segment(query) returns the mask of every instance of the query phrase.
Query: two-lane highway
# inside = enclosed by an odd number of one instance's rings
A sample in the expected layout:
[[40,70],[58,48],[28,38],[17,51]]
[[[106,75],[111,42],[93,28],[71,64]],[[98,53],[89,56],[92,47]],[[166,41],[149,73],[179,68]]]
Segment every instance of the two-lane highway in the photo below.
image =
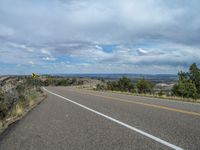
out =
[[0,138],[0,150],[18,149],[22,150],[29,149],[53,149],[106,149],[181,149],[196,150],[200,149],[200,104],[195,104],[148,98],[139,97],[108,92],[99,92],[83,90],[70,87],[48,87],[44,89],[48,93],[48,98],[32,111],[23,119],[16,124],[10,127]]

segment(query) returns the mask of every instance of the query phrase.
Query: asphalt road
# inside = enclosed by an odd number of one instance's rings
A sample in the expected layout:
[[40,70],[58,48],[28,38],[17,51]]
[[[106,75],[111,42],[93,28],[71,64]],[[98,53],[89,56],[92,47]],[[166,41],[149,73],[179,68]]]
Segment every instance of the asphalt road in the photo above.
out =
[[177,149],[200,150],[200,105],[196,104],[148,98],[139,97],[108,92],[99,92],[83,90],[70,87],[47,87],[48,98],[29,113],[25,118],[14,124],[0,136],[0,150],[73,150],[83,149],[87,150],[102,149],[118,150],[127,149],[133,150],[148,149],[156,150],[157,149]]

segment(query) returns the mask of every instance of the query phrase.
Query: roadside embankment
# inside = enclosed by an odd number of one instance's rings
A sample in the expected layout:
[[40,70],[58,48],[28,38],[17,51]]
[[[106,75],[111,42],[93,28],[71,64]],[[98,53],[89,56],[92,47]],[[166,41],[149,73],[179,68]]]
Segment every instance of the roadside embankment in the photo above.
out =
[[46,96],[44,92],[40,89],[40,86],[35,83],[34,79],[33,79],[29,77],[13,77],[9,78],[4,79],[6,80],[1,80],[0,87],[0,133],[4,131],[8,126],[9,125],[25,116],[28,112],[42,101]]

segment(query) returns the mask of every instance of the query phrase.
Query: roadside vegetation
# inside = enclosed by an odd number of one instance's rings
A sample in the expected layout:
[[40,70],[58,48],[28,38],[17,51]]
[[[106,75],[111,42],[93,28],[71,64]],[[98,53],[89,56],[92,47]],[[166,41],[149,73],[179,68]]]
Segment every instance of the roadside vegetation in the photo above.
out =
[[132,80],[128,78],[124,76],[124,77],[121,78],[117,81],[110,81],[106,82],[103,84],[97,84],[96,89],[97,90],[107,90],[116,91],[125,92],[136,93],[145,94],[149,94],[153,93],[153,89],[154,85],[149,81],[143,78],[137,81],[137,83],[135,84],[131,81]]
[[173,95],[185,98],[199,99],[200,97],[200,70],[195,63],[191,65],[188,72],[182,72],[182,71],[178,73],[179,78],[178,83],[175,84],[172,90],[172,93]]
[[155,84],[154,84],[147,80],[143,78],[138,80],[135,84],[128,78],[124,76],[117,81],[105,81],[101,84],[97,84],[95,90],[106,90],[118,92],[125,92],[131,94],[142,96],[152,97],[163,98],[178,100],[185,101],[189,101],[194,102],[200,99],[200,70],[195,63],[190,66],[190,67],[188,72],[184,72],[182,71],[178,73],[179,80],[178,81],[169,92],[165,92],[161,90],[157,91],[155,89]]
[[82,85],[83,83],[83,81],[79,80],[76,78],[70,78],[58,77],[54,77],[50,76],[44,80],[37,79],[40,80],[42,86],[69,86]]
[[76,79],[78,78],[71,78],[59,77],[46,75],[44,76],[37,76],[34,80],[30,79],[28,79],[28,83],[31,85],[44,86],[69,86],[82,85],[83,83],[83,81],[81,80]]
[[42,90],[41,90],[39,85],[35,84],[31,84],[35,82],[29,77],[13,77],[1,82],[0,93],[0,132],[13,122],[19,119],[24,115],[32,108],[36,105],[42,100],[44,99],[45,95]]
[[200,70],[195,63],[190,66],[188,73],[182,71],[178,73],[178,80],[169,91],[164,91],[158,88],[155,84],[144,78],[139,79],[135,82],[125,76],[116,81],[106,80],[105,79],[95,80],[84,78],[71,78],[50,76],[48,75],[38,76],[35,78],[28,76],[10,77],[0,80],[0,129],[5,128],[9,124],[13,122],[21,117],[32,108],[36,105],[43,99],[44,99],[45,95],[41,89],[41,86],[77,86],[81,85],[81,87],[87,84],[92,85],[96,85],[94,90],[107,90],[117,92],[121,92],[141,96],[154,97],[172,99],[178,100],[185,101],[199,102],[200,96]]
[[55,77],[47,75],[42,75],[44,76],[37,76],[34,78],[27,76],[9,77],[4,80],[0,81],[0,132],[13,122],[19,119],[23,116],[32,108],[40,102],[41,102],[41,100],[45,98],[45,95],[41,89],[42,86],[69,86],[82,85],[84,81],[76,78]]

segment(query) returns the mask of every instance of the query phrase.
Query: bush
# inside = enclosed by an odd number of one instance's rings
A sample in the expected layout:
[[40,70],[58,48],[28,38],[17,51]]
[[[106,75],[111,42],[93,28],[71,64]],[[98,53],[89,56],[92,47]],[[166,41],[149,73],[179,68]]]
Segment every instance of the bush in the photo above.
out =
[[190,67],[189,72],[182,72],[182,71],[178,73],[179,78],[178,83],[174,85],[172,90],[172,94],[176,96],[180,96],[186,98],[191,98],[196,99],[200,98],[200,70],[194,62]]
[[147,80],[146,81],[143,77],[143,79],[138,80],[136,87],[137,86],[138,93],[145,93],[143,94],[148,93],[152,93],[153,89],[153,84]]
[[123,77],[121,78],[117,81],[108,81],[106,87],[107,85],[107,89],[110,90],[121,91],[126,92],[130,92],[134,91],[134,87],[135,88],[131,80],[132,79],[130,79],[126,77]]
[[163,91],[161,89],[158,94],[159,97],[160,95],[160,97],[164,95]]
[[[41,94],[42,92],[39,85],[42,83],[38,80],[40,82],[36,82],[32,79],[27,77],[26,78],[22,77],[21,78],[17,77],[19,78],[13,78],[8,84],[13,88],[10,88],[6,91],[0,91],[0,120],[3,120],[11,115],[11,112],[13,112],[12,115],[15,115],[13,114],[19,112],[23,113],[23,109],[28,108],[31,100],[34,101],[32,100],[36,101],[35,100],[38,95],[40,91]],[[32,103],[34,103],[33,101]],[[16,79],[18,80],[15,80]]]
[[172,94],[178,96],[180,96],[186,98],[191,98],[196,99],[198,98],[197,89],[194,83],[190,80],[188,81],[180,81],[176,84],[174,86],[172,90]]
[[107,84],[107,89],[110,90],[114,91],[114,90],[118,91],[119,90],[118,85],[116,81],[110,82],[112,81],[108,81]]
[[8,100],[7,102],[1,93],[0,98],[0,120],[2,120],[7,114],[9,108],[8,105]]
[[118,87],[120,91],[124,91],[129,92],[133,89],[134,89],[134,85],[132,83],[131,79],[130,79],[126,77],[124,77],[120,78],[120,80],[118,82]]
[[105,90],[107,88],[105,86],[101,84],[97,84],[96,86],[96,90]]

